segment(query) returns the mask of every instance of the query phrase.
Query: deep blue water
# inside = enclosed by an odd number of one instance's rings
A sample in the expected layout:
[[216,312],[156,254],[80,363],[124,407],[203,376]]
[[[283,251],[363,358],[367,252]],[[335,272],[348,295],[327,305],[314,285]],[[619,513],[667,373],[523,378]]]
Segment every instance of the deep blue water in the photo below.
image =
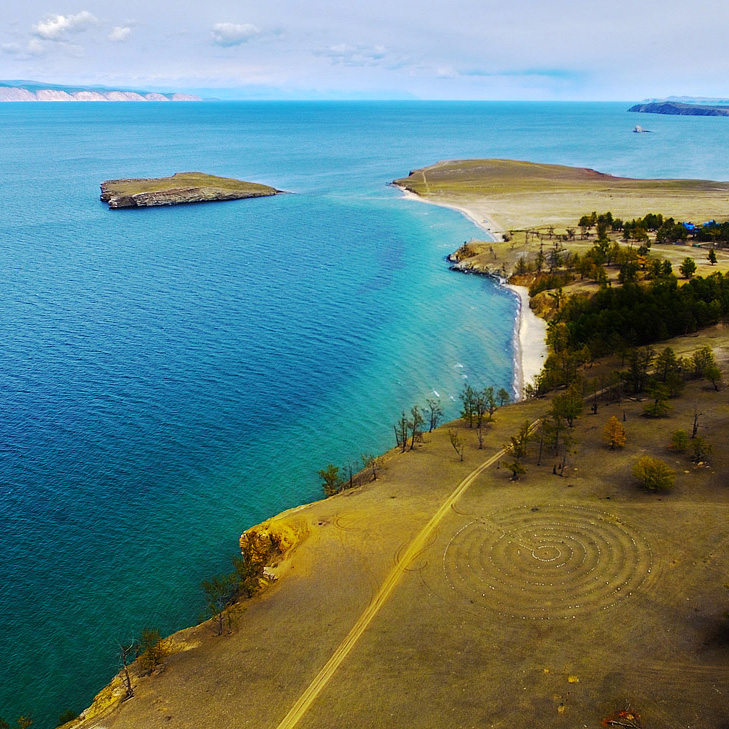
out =
[[[504,157],[587,166],[619,175],[729,179],[729,126],[724,118],[632,116],[623,104],[389,103],[296,103],[200,104],[0,104],[0,403],[0,715],[9,720],[30,711],[41,727],[52,726],[62,709],[81,710],[116,670],[114,643],[152,625],[167,633],[196,621],[203,609],[200,581],[227,568],[241,531],[282,509],[320,497],[316,470],[392,446],[392,424],[401,410],[438,392],[452,417],[465,376],[476,385],[511,385],[515,299],[489,281],[448,272],[443,256],[480,232],[456,212],[406,201],[386,183],[410,170],[446,158]],[[105,178],[166,175],[184,169],[261,181],[295,193],[266,199],[164,209],[110,211],[98,201],[98,185]],[[655,133],[637,136],[630,131],[637,121]]]

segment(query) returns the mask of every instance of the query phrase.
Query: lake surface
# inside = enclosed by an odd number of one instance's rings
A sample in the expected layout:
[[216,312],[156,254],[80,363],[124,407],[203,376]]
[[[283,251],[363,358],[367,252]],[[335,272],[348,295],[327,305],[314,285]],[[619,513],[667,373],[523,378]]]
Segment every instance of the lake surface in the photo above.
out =
[[[419,103],[278,103],[120,104],[0,104],[0,264],[3,274],[0,301],[0,715],[9,720],[30,712],[40,728],[53,726],[61,710],[82,710],[116,671],[115,644],[150,626],[167,633],[195,622],[204,610],[200,581],[229,568],[240,531],[286,508],[321,497],[316,471],[330,462],[341,465],[393,446],[392,426],[401,410],[438,394],[449,417],[456,416],[463,383],[512,387],[515,298],[489,280],[449,272],[444,256],[481,232],[458,213],[406,200],[386,183],[418,167],[448,158],[501,157],[586,166],[617,175],[729,179],[729,121],[719,118],[627,115],[625,104]],[[166,174],[194,169],[269,184],[295,194],[228,203],[111,212],[97,199],[101,180]],[[636,122],[654,133],[631,134]]]

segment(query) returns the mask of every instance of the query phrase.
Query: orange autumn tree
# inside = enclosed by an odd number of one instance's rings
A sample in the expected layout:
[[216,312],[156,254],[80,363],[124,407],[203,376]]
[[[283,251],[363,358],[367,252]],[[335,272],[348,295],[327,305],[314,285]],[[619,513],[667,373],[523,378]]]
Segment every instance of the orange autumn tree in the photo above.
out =
[[612,416],[606,424],[603,433],[603,437],[609,445],[611,450],[615,450],[615,448],[622,448],[626,443],[625,429],[615,416]]

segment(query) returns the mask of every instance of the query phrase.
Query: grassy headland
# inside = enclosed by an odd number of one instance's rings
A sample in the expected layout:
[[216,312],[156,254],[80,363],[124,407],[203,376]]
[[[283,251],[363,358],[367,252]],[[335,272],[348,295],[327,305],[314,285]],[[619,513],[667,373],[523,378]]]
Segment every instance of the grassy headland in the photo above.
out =
[[656,211],[664,211],[677,219],[703,221],[708,211],[714,217],[727,208],[729,200],[729,183],[704,180],[657,180],[614,177],[590,169],[508,160],[486,159],[445,161],[411,172],[408,177],[397,179],[394,183],[432,202],[468,208],[479,219],[489,221],[494,232],[532,228],[562,227],[571,226],[587,210],[611,210],[615,216],[628,219]]
[[101,183],[101,200],[108,203],[110,208],[143,207],[229,200],[275,195],[280,191],[269,186],[197,172],[182,172],[168,177],[109,180]]

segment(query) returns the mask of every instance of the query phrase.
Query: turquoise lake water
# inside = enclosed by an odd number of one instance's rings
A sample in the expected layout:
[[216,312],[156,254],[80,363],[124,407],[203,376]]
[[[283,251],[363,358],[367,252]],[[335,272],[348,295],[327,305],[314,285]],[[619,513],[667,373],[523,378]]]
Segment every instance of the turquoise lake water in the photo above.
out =
[[[165,634],[196,621],[204,610],[200,581],[227,569],[241,531],[275,513],[321,496],[315,470],[393,446],[392,425],[401,410],[438,392],[450,417],[457,414],[456,398],[465,383],[511,387],[516,299],[489,280],[451,273],[443,258],[480,231],[456,212],[405,200],[387,182],[443,158],[502,157],[587,166],[618,175],[729,179],[729,123],[722,118],[658,117],[625,113],[628,104],[389,103],[281,103],[167,104],[0,104],[0,342],[0,715],[9,720],[29,712],[44,729],[67,707],[79,712],[116,671],[115,643],[154,625]],[[100,181],[108,178],[164,175],[187,169],[258,181],[295,193],[256,201],[111,212],[98,199]],[[638,121],[653,134],[631,134]]]

